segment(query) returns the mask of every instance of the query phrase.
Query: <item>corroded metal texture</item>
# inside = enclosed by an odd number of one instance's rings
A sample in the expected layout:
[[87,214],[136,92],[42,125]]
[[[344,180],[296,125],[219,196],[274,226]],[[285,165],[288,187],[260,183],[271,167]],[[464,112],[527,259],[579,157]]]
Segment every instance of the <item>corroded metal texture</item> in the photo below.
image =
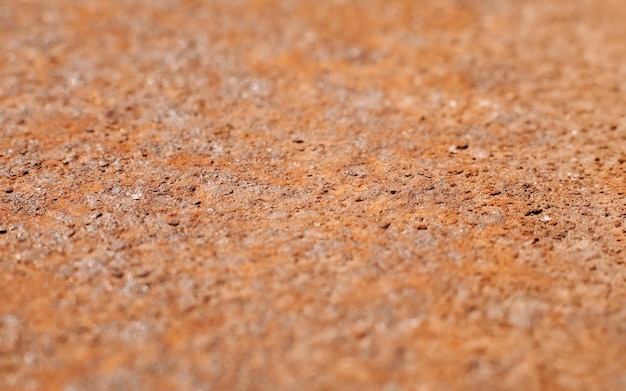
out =
[[626,2],[614,0],[470,1],[295,1],[9,0],[0,2],[0,388],[12,390],[278,390],[626,390]]

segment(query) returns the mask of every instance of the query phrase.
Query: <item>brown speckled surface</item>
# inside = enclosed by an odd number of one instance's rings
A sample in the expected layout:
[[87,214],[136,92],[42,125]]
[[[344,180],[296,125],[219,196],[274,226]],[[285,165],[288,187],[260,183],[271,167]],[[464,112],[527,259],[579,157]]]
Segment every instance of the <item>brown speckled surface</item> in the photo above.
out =
[[626,384],[626,3],[620,0],[292,1],[13,0],[0,2],[0,389],[7,390],[434,390],[625,390]]

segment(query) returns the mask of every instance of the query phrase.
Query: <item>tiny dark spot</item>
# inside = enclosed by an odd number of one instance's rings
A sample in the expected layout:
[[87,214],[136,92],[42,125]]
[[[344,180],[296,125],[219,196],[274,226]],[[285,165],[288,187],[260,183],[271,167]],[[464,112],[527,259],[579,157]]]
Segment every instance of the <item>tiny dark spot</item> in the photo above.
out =
[[383,229],[386,229],[390,227],[391,223],[389,222],[384,222],[386,223],[383,223],[379,226]]
[[417,226],[417,229],[420,230],[427,230],[428,228],[425,224],[421,224]]
[[13,193],[13,190],[11,189],[7,189],[4,191],[8,194]]
[[525,216],[538,215],[542,213],[543,211],[543,209],[535,209],[526,213]]
[[183,185],[183,190],[189,194],[194,193],[196,191],[196,187],[193,185],[185,185],[184,187]]
[[291,141],[294,141],[292,142],[299,144],[304,143],[304,140],[300,139],[295,139]]
[[5,234],[7,233],[7,229],[5,228],[0,228],[0,234]]
[[390,192],[391,194],[395,194],[399,191],[395,190],[391,190]]

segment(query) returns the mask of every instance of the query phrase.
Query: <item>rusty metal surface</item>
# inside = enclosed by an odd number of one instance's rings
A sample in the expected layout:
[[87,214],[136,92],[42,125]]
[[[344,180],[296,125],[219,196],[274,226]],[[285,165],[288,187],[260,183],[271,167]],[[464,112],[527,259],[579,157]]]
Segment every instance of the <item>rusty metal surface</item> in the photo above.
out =
[[12,390],[265,389],[466,390],[626,390],[626,47],[626,4],[622,1],[265,1],[40,0],[0,2],[0,388]]

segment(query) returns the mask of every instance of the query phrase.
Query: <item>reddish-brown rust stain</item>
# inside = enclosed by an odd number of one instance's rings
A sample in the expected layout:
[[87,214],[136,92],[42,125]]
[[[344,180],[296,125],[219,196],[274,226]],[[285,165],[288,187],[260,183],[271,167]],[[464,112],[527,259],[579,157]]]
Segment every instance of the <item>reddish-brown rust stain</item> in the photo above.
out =
[[624,389],[625,216],[626,170],[623,49],[626,9],[622,1],[432,2],[421,1],[281,2],[264,0],[151,2],[144,0],[106,2],[56,0],[0,3],[0,375],[1,389],[464,389]]

